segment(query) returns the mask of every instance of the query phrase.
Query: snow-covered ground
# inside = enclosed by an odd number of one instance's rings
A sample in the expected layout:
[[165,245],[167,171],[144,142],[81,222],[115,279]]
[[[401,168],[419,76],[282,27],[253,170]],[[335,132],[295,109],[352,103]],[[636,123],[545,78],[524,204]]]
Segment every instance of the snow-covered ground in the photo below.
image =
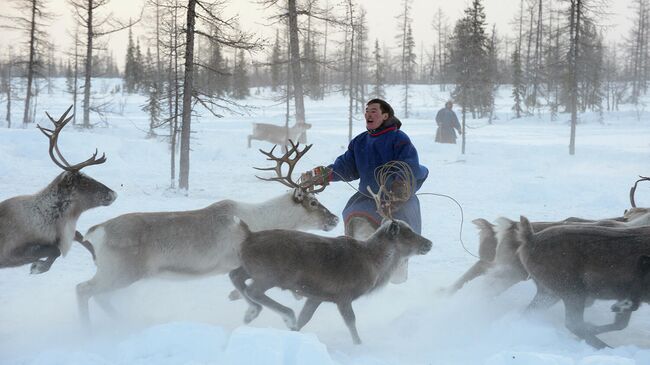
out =
[[[478,235],[470,220],[481,217],[492,221],[501,215],[516,219],[522,214],[534,220],[556,220],[571,216],[598,218],[620,215],[629,206],[628,192],[637,175],[650,173],[650,113],[633,109],[604,114],[604,123],[599,123],[597,115],[585,114],[577,130],[576,156],[568,155],[569,130],[567,114],[552,122],[546,114],[512,121],[507,88],[502,90],[494,125],[482,120],[469,120],[467,154],[460,154],[460,145],[434,144],[435,114],[449,95],[432,86],[414,87],[410,118],[401,118],[430,174],[420,192],[447,194],[461,203],[464,216],[454,202],[441,196],[422,195],[423,234],[435,243],[430,253],[411,259],[409,279],[404,285],[390,285],[353,303],[363,345],[353,345],[347,329],[333,304],[323,304],[301,333],[288,331],[278,315],[266,310],[249,326],[243,325],[244,301],[230,302],[227,297],[233,286],[225,275],[187,281],[147,280],[115,293],[112,301],[122,316],[118,322],[108,317],[91,301],[94,334],[90,337],[79,328],[74,285],[90,278],[96,269],[88,252],[76,243],[67,257],[58,259],[48,273],[29,276],[29,266],[0,270],[0,364],[358,364],[615,365],[650,364],[650,307],[642,306],[627,329],[600,336],[615,348],[595,351],[564,328],[562,304],[531,319],[521,312],[535,293],[532,282],[522,282],[496,298],[489,295],[489,281],[477,279],[452,297],[440,293],[476,261],[468,252],[477,253]],[[248,115],[216,119],[206,115],[193,121],[190,188],[188,195],[169,189],[169,150],[162,139],[145,139],[148,117],[139,109],[144,97],[115,95],[114,105],[125,112],[107,117],[109,126],[86,130],[65,129],[59,143],[69,161],[85,160],[96,148],[107,154],[107,163],[85,169],[87,173],[117,191],[118,199],[111,205],[83,213],[77,228],[83,232],[94,224],[127,212],[196,209],[225,198],[255,203],[286,191],[283,185],[258,180],[252,167],[268,164],[257,148],[271,148],[266,142],[253,141],[253,149],[245,148],[252,122],[283,123],[285,106],[258,95],[245,102],[256,108]],[[51,181],[60,171],[48,158],[46,138],[34,127],[8,129],[0,123],[0,201],[16,195],[35,193]],[[347,99],[335,94],[322,101],[306,103],[307,119],[313,126],[308,135],[313,148],[302,160],[298,170],[329,163],[347,147]],[[335,183],[319,196],[322,203],[339,214],[353,190],[345,183]],[[43,110],[57,117],[71,102],[65,94],[40,95],[38,123],[49,124]],[[587,310],[587,319],[599,323],[611,320],[610,302],[599,302]],[[299,311],[301,304],[287,293],[271,290],[271,296]],[[637,205],[650,206],[650,188],[641,184],[637,192]],[[392,87],[388,97],[400,117],[401,88]],[[360,111],[353,132],[362,132],[364,125]],[[19,121],[21,108],[15,107],[14,121]],[[341,225],[326,235],[341,235]],[[98,84],[96,90],[111,90]]]

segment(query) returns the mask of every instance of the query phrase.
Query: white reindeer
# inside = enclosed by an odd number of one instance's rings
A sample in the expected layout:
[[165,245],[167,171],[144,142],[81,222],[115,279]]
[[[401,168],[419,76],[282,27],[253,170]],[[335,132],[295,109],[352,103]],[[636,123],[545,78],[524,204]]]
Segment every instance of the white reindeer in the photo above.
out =
[[[338,217],[325,208],[307,188],[294,182],[291,177],[294,166],[311,146],[299,151],[298,144],[293,145],[282,157],[275,157],[272,151],[263,153],[276,163],[276,167],[262,170],[275,170],[278,176],[267,180],[278,181],[293,188],[293,191],[257,204],[250,204],[228,200],[220,201],[202,209],[187,211],[144,213],[133,213],[122,215],[90,228],[85,237],[95,247],[97,272],[91,280],[78,284],[77,297],[81,319],[86,326],[90,325],[88,302],[91,297],[125,287],[141,279],[168,272],[195,276],[226,273],[240,266],[239,249],[244,236],[230,224],[235,216],[247,221],[252,229],[261,230],[275,228],[332,230],[338,223]],[[115,312],[108,302],[100,300],[99,304],[109,313]],[[289,167],[286,177],[281,175],[281,167],[285,162]]]
[[311,124],[307,123],[297,123],[291,127],[281,126],[265,123],[253,123],[253,129],[252,134],[248,135],[248,148],[251,148],[251,140],[261,140],[284,146],[288,145],[288,141],[297,141],[300,143],[306,143],[306,139],[305,136],[306,130],[311,128]]

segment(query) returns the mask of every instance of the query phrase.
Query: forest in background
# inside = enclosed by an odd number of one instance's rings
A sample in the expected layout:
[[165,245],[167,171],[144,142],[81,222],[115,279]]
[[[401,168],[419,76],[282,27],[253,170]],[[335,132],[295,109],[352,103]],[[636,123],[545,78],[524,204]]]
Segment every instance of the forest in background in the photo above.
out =
[[[225,8],[235,6],[235,1],[185,0],[147,0],[144,9],[135,9],[132,19],[117,19],[106,10],[110,0],[68,0],[77,23],[70,31],[74,46],[61,53],[55,40],[48,38],[46,25],[51,16],[45,0],[12,0],[17,14],[0,16],[0,27],[21,31],[23,42],[0,51],[0,103],[6,103],[6,127],[33,123],[39,97],[52,93],[52,78],[64,77],[76,111],[82,114],[72,122],[86,128],[106,121],[105,116],[116,109],[109,99],[95,96],[91,80],[102,77],[121,77],[124,83],[112,93],[138,93],[148,97],[142,109],[150,118],[150,136],[166,135],[171,146],[172,177],[175,173],[176,149],[179,153],[179,187],[188,188],[191,121],[196,105],[213,117],[246,111],[245,99],[261,87],[270,87],[279,102],[287,103],[286,125],[306,125],[304,97],[319,100],[331,93],[343,93],[348,99],[349,139],[354,115],[361,112],[367,99],[384,96],[386,85],[401,85],[401,100],[391,100],[401,117],[408,118],[413,84],[436,84],[459,105],[463,126],[467,118],[484,118],[492,122],[496,89],[503,87],[511,89],[513,118],[549,112],[553,120],[561,113],[571,114],[570,154],[575,154],[575,131],[580,112],[593,111],[600,113],[617,110],[620,104],[630,103],[643,108],[641,97],[647,93],[650,68],[648,60],[648,20],[650,0],[630,0],[635,15],[629,33],[615,42],[604,41],[607,0],[521,0],[513,12],[514,34],[498,34],[494,25],[488,25],[482,0],[471,0],[460,19],[451,19],[439,9],[431,15],[431,38],[413,39],[411,0],[401,0],[395,33],[396,47],[387,47],[382,39],[368,39],[367,11],[354,0],[258,0],[268,11],[266,32],[257,35],[241,28],[237,18],[224,15]],[[110,33],[129,32],[123,70],[105,45]],[[21,108],[21,121],[11,121],[11,108]],[[146,28],[144,36],[133,36]]]

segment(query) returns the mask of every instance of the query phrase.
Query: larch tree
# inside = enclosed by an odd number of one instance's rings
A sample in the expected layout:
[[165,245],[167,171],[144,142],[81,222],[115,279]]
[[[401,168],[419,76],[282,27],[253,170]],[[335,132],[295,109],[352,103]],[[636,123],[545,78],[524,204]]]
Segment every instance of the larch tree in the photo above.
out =
[[412,31],[410,26],[412,22],[411,11],[411,6],[412,0],[402,0],[402,12],[397,16],[398,22],[398,33],[396,34],[397,44],[400,50],[400,71],[401,83],[404,91],[402,99],[405,119],[409,117],[408,111],[409,101],[409,88],[413,70],[414,54],[414,40],[412,35]]
[[38,75],[44,76],[42,60],[45,58],[48,47],[47,35],[47,31],[46,27],[53,17],[52,13],[47,10],[47,0],[11,0],[14,6],[16,13],[15,15],[0,15],[1,24],[0,28],[15,30],[23,33],[25,37],[26,51],[26,60],[20,60],[16,64],[25,64],[26,80],[23,115],[22,123],[25,125],[33,121],[32,115],[35,113],[31,108],[35,91],[34,88],[34,80]]
[[384,66],[378,39],[376,39],[375,42],[373,54],[373,60],[371,72],[373,81],[372,85],[371,93],[370,98],[378,98],[385,99],[385,86]]
[[8,57],[7,61],[3,63],[0,72],[0,91],[6,99],[6,112],[5,119],[7,123],[7,128],[11,128],[11,116],[12,86],[13,88],[12,81],[13,66],[12,53],[12,49],[13,48],[9,47]]
[[127,28],[136,22],[132,22],[126,24],[115,18],[111,15],[100,15],[107,7],[111,0],[68,0],[73,10],[75,19],[78,25],[85,30],[85,56],[84,61],[83,106],[83,128],[90,128],[91,93],[93,70],[94,52],[98,47],[97,41],[108,35]]
[[[202,37],[208,42],[216,43],[237,50],[247,50],[252,51],[260,46],[259,42],[253,40],[251,36],[239,30],[236,18],[225,18],[222,14],[224,4],[198,0],[187,0],[185,7],[186,14],[185,31],[185,38],[182,95],[182,103],[180,137],[179,182],[179,188],[185,190],[189,189],[190,155],[190,144],[192,113],[193,104],[199,103],[215,116],[222,117],[217,110],[229,108],[211,95],[200,95],[194,85],[195,65],[205,67],[204,63],[197,63],[197,58],[195,54],[195,36],[198,35]],[[216,27],[221,30],[215,34],[204,30],[200,25],[207,26],[208,30]],[[199,23],[197,28],[197,19]]]
[[632,7],[635,13],[628,42],[628,54],[631,65],[631,102],[638,105],[640,94],[647,92],[648,79],[650,72],[650,0],[632,0]]
[[513,71],[512,80],[512,95],[514,103],[512,109],[515,113],[515,118],[520,118],[523,111],[522,106],[522,97],[524,93],[524,87],[522,77],[522,69],[520,53],[518,48],[516,48],[512,55],[512,67]]

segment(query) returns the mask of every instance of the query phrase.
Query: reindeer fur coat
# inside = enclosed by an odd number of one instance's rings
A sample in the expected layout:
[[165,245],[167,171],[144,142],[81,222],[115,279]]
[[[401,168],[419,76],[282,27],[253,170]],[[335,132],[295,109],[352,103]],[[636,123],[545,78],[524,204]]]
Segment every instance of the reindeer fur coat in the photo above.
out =
[[374,200],[366,196],[368,186],[376,193],[379,188],[374,175],[376,168],[391,161],[402,161],[408,164],[412,169],[416,186],[412,196],[399,210],[394,213],[394,217],[407,222],[415,232],[421,233],[421,218],[419,200],[414,194],[419,189],[426,179],[429,171],[425,166],[420,165],[417,151],[407,135],[400,130],[401,123],[397,118],[393,117],[376,130],[369,130],[358,135],[351,141],[346,152],[337,158],[334,163],[329,166],[332,170],[329,181],[351,181],[359,179],[359,191],[350,198],[343,211],[343,217],[346,225],[351,218],[358,216],[368,218],[379,226],[382,218],[377,214]]

